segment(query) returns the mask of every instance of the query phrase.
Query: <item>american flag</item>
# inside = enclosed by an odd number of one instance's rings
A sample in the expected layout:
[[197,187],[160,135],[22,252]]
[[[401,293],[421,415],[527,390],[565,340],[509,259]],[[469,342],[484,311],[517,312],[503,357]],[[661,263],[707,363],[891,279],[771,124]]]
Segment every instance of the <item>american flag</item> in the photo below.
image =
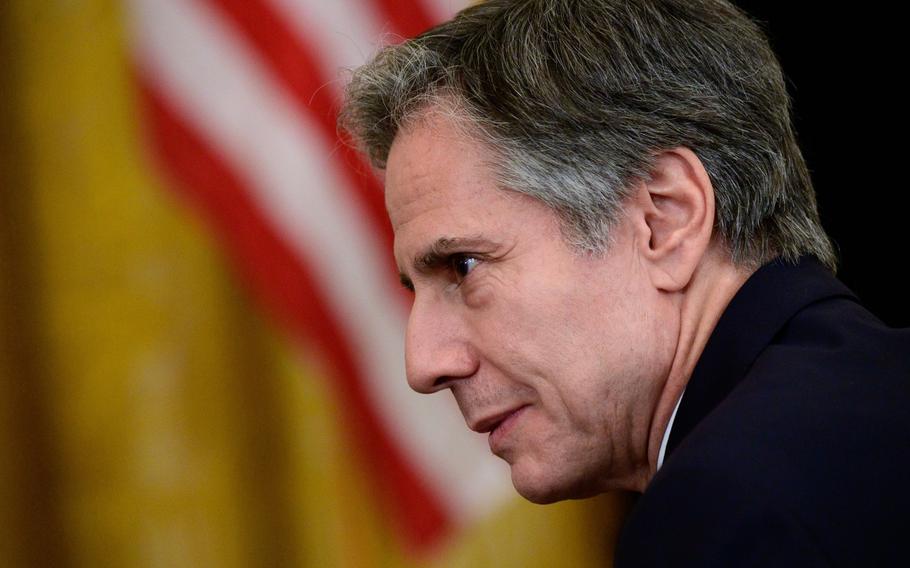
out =
[[317,351],[324,362],[324,378],[335,389],[346,413],[342,420],[380,501],[404,543],[418,550],[427,550],[453,531],[499,506],[512,492],[505,466],[490,456],[484,439],[468,432],[450,396],[422,397],[409,391],[404,377],[403,340],[409,302],[400,289],[391,254],[392,235],[385,215],[381,185],[362,157],[340,138],[334,123],[347,70],[362,63],[383,44],[412,36],[463,7],[465,0],[130,0],[128,6],[133,67],[148,144],[170,187],[203,216],[261,308],[302,346]]

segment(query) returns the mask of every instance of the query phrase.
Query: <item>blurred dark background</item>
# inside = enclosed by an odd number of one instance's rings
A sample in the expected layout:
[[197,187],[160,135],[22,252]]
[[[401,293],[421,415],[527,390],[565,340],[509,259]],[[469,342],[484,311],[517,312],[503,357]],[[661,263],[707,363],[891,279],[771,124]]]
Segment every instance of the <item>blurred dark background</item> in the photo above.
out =
[[811,4],[818,9],[793,8],[800,3],[739,0],[738,4],[763,25],[782,64],[794,106],[795,126],[816,187],[822,223],[835,243],[840,261],[839,276],[860,298],[870,310],[891,326],[910,327],[910,305],[903,273],[908,256],[906,251],[908,224],[903,174],[906,94],[900,86],[906,66],[902,55],[907,49],[897,44],[907,31],[898,30],[900,19],[880,9],[855,5],[850,9],[835,9],[833,4]]

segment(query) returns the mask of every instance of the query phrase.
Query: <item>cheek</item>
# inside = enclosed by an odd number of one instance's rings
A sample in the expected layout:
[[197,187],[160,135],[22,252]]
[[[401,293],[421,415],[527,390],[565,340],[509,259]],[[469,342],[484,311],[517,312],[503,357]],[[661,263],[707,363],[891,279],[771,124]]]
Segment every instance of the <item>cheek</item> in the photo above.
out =
[[659,324],[661,315],[654,311],[659,307],[654,298],[643,294],[626,293],[609,298],[604,296],[587,298],[564,304],[556,319],[548,328],[546,342],[560,347],[551,353],[551,366],[559,373],[562,394],[570,413],[594,424],[627,419],[636,414],[646,414],[668,374],[673,353],[667,324]]
[[567,407],[576,406],[575,399],[586,400],[600,393],[603,381],[602,364],[604,341],[601,320],[590,312],[588,304],[575,296],[547,290],[542,294],[518,294],[497,297],[495,304],[476,325],[481,348],[491,363],[513,379],[531,385],[547,403],[548,412],[565,414]]

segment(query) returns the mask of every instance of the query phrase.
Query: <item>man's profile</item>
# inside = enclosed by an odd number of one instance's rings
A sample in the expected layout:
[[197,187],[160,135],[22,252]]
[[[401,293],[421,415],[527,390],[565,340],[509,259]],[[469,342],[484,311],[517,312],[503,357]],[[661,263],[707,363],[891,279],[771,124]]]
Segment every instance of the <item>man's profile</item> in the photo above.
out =
[[514,488],[531,501],[545,503],[622,488],[643,493],[621,536],[618,561],[633,564],[871,564],[896,562],[900,517],[910,504],[902,483],[910,456],[910,333],[881,325],[832,274],[837,260],[816,212],[814,190],[790,123],[790,107],[779,66],[762,32],[747,16],[723,0],[490,0],[411,40],[386,49],[353,76],[341,121],[385,174],[386,199],[402,283],[414,293],[406,340],[407,381],[419,392],[452,391],[470,429],[489,434],[490,450],[510,464]]

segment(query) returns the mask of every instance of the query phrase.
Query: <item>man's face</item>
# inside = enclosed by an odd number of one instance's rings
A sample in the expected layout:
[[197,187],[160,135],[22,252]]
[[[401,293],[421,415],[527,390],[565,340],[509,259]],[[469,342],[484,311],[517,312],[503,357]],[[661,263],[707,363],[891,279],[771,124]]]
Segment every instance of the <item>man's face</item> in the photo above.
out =
[[485,161],[489,154],[442,113],[429,113],[396,136],[386,168],[386,202],[395,234],[395,255],[405,283],[415,291],[406,337],[406,364],[409,383],[417,391],[428,393],[450,388],[470,429],[489,433],[490,450],[510,464],[514,486],[527,499],[540,503],[591,495],[610,488],[639,486],[647,460],[647,441],[654,409],[673,356],[676,320],[665,309],[646,278],[631,221],[621,221],[614,231],[615,243],[604,255],[582,254],[568,247],[561,236],[558,218],[551,210],[530,197],[497,188]]

